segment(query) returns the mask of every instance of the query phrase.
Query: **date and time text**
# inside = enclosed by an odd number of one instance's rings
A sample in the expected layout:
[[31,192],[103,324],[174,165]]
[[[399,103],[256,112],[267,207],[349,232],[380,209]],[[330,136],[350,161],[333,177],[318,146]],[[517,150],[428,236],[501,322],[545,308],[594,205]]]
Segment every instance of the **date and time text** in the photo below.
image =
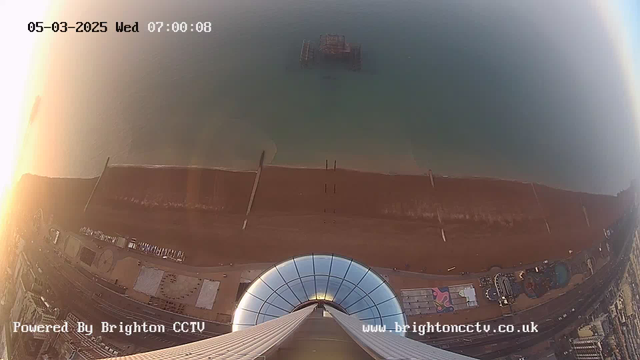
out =
[[[94,33],[111,31],[129,33],[137,33],[141,31],[141,28],[138,22],[131,23],[119,22],[110,23],[106,22],[85,22],[81,21],[75,22],[66,22],[65,21],[48,23],[40,22],[28,22],[28,32],[45,32],[50,31],[56,33],[73,32]],[[190,32],[199,33],[208,33],[212,32],[212,26],[211,22],[197,22],[193,23],[187,22],[179,22],[149,22],[146,27],[146,31],[152,33],[186,33]],[[142,29],[144,32],[144,24]]]

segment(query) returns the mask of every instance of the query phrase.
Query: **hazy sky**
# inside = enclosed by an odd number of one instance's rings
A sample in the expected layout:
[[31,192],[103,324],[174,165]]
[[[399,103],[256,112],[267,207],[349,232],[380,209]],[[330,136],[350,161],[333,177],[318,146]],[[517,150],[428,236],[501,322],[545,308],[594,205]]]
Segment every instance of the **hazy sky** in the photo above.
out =
[[[624,26],[629,37],[633,60],[635,67],[634,69],[636,78],[636,91],[640,92],[640,0],[620,0],[620,5],[617,10],[623,15]],[[640,93],[635,95],[640,97]]]
[[636,0],[620,0],[617,2],[618,6],[616,8],[623,19],[624,23],[624,27],[631,41],[630,42],[634,56],[636,66],[636,75],[640,77],[640,1]]
[[630,49],[631,55],[632,69],[635,76],[635,83],[633,91],[635,92],[636,99],[640,102],[640,0],[615,0],[611,2],[613,11],[618,15],[621,20],[621,31],[626,38],[626,42]]

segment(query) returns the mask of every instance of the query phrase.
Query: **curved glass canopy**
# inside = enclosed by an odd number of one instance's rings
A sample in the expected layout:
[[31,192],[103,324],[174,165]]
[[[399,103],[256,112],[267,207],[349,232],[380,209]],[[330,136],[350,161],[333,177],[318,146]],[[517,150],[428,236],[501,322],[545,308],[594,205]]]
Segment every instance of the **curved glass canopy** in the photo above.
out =
[[394,331],[396,323],[404,328],[406,318],[394,293],[383,279],[372,270],[352,260],[332,255],[309,255],[294,258],[281,263],[267,270],[252,283],[243,296],[235,312],[233,322],[233,331],[241,330],[285,315],[314,302],[323,302],[368,324],[375,325],[386,325],[387,331]]

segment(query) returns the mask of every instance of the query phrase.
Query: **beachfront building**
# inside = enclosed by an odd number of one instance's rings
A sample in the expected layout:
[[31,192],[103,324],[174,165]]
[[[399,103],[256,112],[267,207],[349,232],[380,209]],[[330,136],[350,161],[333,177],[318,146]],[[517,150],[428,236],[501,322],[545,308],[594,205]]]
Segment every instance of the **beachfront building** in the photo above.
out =
[[[27,290],[22,296],[22,300],[16,300],[20,307],[19,313],[16,318],[12,320],[11,325],[15,322],[26,325],[40,325],[53,324],[55,320],[55,316],[50,310],[41,297]],[[11,331],[12,354],[11,359],[35,359],[48,348],[49,344],[46,333],[38,332],[28,333],[30,332],[15,332]]]
[[594,359],[592,360],[604,359],[603,354],[601,342],[603,337],[599,336],[589,336],[591,337],[580,338],[572,340],[572,348],[574,355],[575,359]]
[[130,360],[157,359],[323,359],[347,358],[355,360],[362,359],[427,359],[442,360],[471,358],[436,348],[404,337],[406,319],[397,297],[382,277],[373,270],[352,260],[332,255],[310,255],[291,259],[270,268],[252,282],[242,297],[234,315],[232,333],[193,343],[125,357]]
[[505,274],[500,273],[495,275],[494,280],[495,287],[497,291],[498,299],[500,306],[506,306],[513,303],[514,299],[514,296],[511,284],[511,279]]

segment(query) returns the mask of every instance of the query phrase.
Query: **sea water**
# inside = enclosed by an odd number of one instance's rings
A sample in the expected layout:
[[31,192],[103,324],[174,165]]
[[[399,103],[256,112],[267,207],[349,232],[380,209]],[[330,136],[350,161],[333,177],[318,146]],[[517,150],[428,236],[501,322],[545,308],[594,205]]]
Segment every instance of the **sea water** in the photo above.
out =
[[[27,135],[23,171],[52,176],[98,176],[107,156],[116,164],[186,165],[255,170],[262,150],[266,151],[266,164],[323,168],[327,159],[341,167],[388,173],[424,174],[431,168],[435,173],[454,176],[486,176],[538,182],[582,191],[612,193],[628,186],[637,169],[634,160],[637,154],[636,130],[618,59],[598,12],[585,2],[540,5],[538,1],[464,1],[310,0],[114,1],[103,3],[69,0],[53,4],[45,21],[108,21],[107,33],[44,33],[38,47],[27,102],[41,96],[38,113]],[[316,43],[322,33],[344,34],[349,42],[363,45],[363,71],[351,72],[339,65],[300,69],[298,59],[303,38]],[[174,22],[211,22],[211,33],[148,32],[148,22],[163,22],[166,28]],[[115,33],[115,21],[139,22],[140,33]]]

